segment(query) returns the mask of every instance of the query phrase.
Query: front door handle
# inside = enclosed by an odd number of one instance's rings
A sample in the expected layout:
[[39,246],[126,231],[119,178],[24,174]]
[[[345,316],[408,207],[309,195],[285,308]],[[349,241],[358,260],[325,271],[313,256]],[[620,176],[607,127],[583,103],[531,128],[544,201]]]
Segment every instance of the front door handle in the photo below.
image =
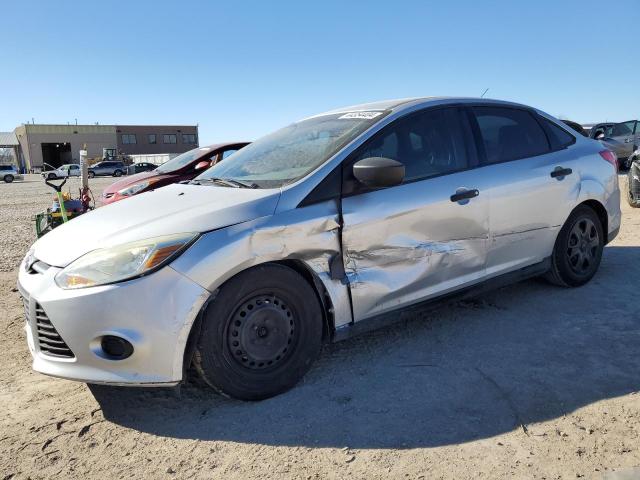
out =
[[475,189],[471,189],[469,190],[465,190],[459,191],[454,194],[450,197],[451,202],[458,202],[476,197],[479,195],[479,190]]
[[554,178],[564,177],[571,174],[573,169],[569,168],[556,167],[550,174],[551,177]]

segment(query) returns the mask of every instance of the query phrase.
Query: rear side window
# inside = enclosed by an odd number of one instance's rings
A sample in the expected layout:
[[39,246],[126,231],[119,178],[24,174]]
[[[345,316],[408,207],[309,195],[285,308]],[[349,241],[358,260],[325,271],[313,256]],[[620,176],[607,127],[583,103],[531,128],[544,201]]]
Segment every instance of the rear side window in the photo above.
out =
[[491,164],[540,155],[550,151],[550,146],[544,131],[532,114],[527,111],[513,108],[493,107],[473,107],[486,153],[486,163]]
[[557,150],[565,148],[574,143],[575,143],[575,137],[571,134],[553,122],[541,117],[540,120],[545,124],[551,145],[552,150]]

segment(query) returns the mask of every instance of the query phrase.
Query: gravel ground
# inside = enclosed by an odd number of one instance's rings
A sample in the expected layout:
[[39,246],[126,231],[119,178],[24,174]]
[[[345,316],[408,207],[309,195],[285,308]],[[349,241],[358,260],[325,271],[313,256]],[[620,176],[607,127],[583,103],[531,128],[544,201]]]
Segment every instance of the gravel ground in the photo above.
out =
[[[640,454],[640,321],[638,302],[640,273],[640,212],[625,205],[621,235],[606,249],[600,271],[589,285],[568,291],[533,280],[402,321],[394,326],[325,348],[322,357],[300,385],[282,396],[258,403],[245,403],[212,396],[193,379],[179,389],[136,389],[93,387],[32,373],[23,331],[23,313],[15,286],[18,263],[34,239],[31,215],[45,208],[53,195],[35,175],[23,183],[0,184],[0,214],[2,241],[0,272],[0,480],[36,478],[367,478],[423,478],[427,479],[502,478],[639,478]],[[95,179],[90,183],[97,194],[113,179]]]

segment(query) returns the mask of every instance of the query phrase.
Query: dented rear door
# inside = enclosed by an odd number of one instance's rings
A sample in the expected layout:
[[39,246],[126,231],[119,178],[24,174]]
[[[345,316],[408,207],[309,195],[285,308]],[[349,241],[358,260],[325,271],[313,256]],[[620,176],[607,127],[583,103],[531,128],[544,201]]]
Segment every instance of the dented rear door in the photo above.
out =
[[[343,260],[351,294],[354,322],[391,310],[422,301],[476,282],[483,277],[486,263],[488,234],[488,200],[483,193],[474,168],[477,160],[474,146],[466,143],[468,133],[466,119],[460,110],[452,109],[429,110],[395,122],[376,135],[345,164],[342,209],[343,228],[342,233]],[[395,159],[405,164],[407,174],[403,185],[372,191],[364,191],[352,185],[352,163],[368,156],[383,156]],[[454,196],[465,192],[475,192],[461,199]]]

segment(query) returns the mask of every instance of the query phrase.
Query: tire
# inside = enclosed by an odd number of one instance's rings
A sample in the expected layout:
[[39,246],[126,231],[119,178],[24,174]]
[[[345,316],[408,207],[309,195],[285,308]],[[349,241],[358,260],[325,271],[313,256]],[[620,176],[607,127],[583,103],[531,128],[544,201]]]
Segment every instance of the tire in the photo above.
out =
[[292,387],[303,377],[319,354],[321,348],[323,314],[314,290],[296,271],[284,266],[271,264],[255,267],[239,274],[221,287],[216,298],[208,307],[203,317],[202,327],[194,355],[194,364],[204,381],[219,393],[244,400],[261,400],[284,392]]
[[47,175],[47,179],[49,180],[53,180],[57,179],[57,175],[52,173],[51,173]]
[[571,214],[561,229],[556,240],[551,259],[551,268],[545,278],[553,284],[565,287],[576,287],[586,284],[595,275],[600,263],[604,246],[604,234],[600,220],[594,210],[585,205],[579,205]]
[[12,183],[14,180],[14,176],[9,174],[6,174],[3,179],[5,183]]
[[89,171],[88,174],[88,178],[93,178],[95,177],[95,173],[93,171]]
[[123,172],[120,170],[115,170],[113,174],[114,177],[118,177],[122,176]]

